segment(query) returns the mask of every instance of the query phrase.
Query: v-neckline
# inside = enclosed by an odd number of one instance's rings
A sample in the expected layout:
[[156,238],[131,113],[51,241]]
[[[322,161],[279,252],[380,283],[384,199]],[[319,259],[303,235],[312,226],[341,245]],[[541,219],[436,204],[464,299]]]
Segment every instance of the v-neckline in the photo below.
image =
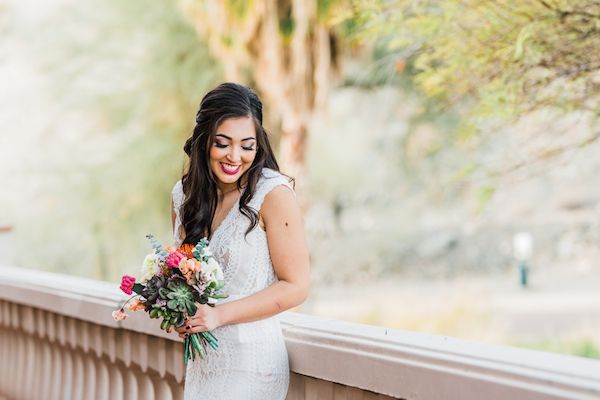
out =
[[239,208],[238,204],[243,193],[243,191],[237,198],[236,200],[223,219],[215,229],[212,233],[211,237],[208,239],[210,243],[211,242],[219,231],[222,226],[224,226],[227,221],[237,208]]

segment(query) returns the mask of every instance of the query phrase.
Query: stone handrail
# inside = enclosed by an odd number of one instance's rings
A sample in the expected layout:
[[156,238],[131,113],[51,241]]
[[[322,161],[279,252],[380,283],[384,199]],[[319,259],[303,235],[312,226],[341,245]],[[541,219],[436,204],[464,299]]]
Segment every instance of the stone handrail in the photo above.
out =
[[[174,334],[168,334],[158,329],[157,321],[147,318],[144,313],[129,313],[129,318],[121,322],[113,321],[111,314],[125,299],[114,284],[59,274],[11,267],[0,267],[0,396],[12,399],[181,399],[183,395],[184,366],[181,340]],[[285,311],[281,319],[290,361],[291,375],[288,399],[388,399],[392,398],[428,400],[441,399],[479,400],[522,399],[600,399],[600,361],[536,351],[484,344],[447,337],[422,334],[334,320]]]

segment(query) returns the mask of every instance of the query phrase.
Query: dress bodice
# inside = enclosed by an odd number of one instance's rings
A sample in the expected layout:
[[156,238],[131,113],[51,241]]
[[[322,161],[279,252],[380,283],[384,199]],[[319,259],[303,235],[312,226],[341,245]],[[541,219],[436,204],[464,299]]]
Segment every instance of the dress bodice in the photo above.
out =
[[[213,233],[209,245],[213,253],[223,269],[225,285],[222,291],[231,295],[227,300],[231,300],[248,295],[267,287],[277,280],[271,261],[265,231],[257,225],[252,231],[245,235],[250,223],[249,219],[239,211],[239,197],[224,219]],[[268,168],[264,168],[257,183],[254,194],[248,204],[253,210],[259,211],[266,195],[277,186],[284,185],[293,190],[287,178],[280,173]],[[185,197],[180,179],[175,185],[172,191],[175,215],[174,241],[177,246],[181,244],[185,232],[181,223],[181,209]]]

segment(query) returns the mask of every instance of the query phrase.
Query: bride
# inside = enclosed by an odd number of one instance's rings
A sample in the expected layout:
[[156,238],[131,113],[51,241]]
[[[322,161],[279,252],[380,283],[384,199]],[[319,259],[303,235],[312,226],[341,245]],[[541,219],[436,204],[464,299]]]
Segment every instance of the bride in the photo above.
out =
[[188,319],[186,324],[176,330],[182,338],[193,332],[211,331],[219,340],[219,347],[202,359],[190,360],[187,365],[184,392],[185,399],[236,400],[281,400],[286,398],[289,382],[289,363],[278,314],[302,303],[310,292],[309,258],[301,214],[290,180],[280,172],[265,130],[262,125],[262,103],[254,91],[240,84],[224,83],[207,93],[201,102],[192,136],[185,142],[184,151],[189,157],[189,168],[172,190],[172,216],[176,245],[195,245],[202,237],[208,237],[211,249],[224,271],[225,285],[222,291],[230,295],[215,306],[199,305],[197,313]]

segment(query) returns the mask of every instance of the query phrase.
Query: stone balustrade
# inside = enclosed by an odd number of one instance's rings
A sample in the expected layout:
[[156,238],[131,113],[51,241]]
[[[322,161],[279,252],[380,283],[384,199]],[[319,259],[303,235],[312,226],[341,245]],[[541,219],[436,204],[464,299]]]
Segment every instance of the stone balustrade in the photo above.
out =
[[[282,326],[290,359],[291,377],[287,400],[357,400],[397,398],[415,400],[501,400],[600,399],[600,361],[522,349],[488,345],[448,337],[414,333],[287,312],[282,315]],[[9,267],[0,267],[0,399],[181,399],[183,395],[184,373],[182,341],[174,334],[168,334],[158,329],[157,321],[149,319],[144,313],[130,313],[127,321],[113,321],[111,314],[125,299],[114,284],[59,274]]]

